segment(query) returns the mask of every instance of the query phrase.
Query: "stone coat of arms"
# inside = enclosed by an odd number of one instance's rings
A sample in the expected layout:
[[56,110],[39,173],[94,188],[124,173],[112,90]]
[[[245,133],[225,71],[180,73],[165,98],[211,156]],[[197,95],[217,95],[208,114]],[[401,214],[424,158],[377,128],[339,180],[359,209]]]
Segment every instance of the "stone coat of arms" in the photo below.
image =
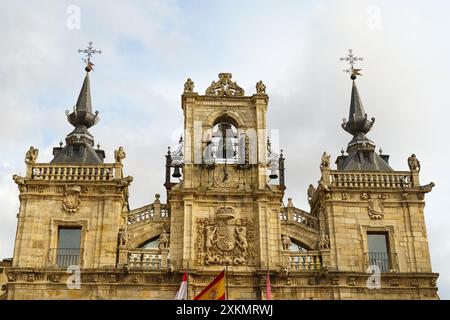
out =
[[210,265],[250,265],[254,263],[254,251],[252,247],[253,243],[252,239],[254,235],[252,223],[247,219],[235,219],[234,210],[229,207],[220,207],[217,211],[216,219],[212,222],[207,218],[199,218],[197,222],[198,224],[198,252],[199,264]]
[[73,213],[77,211],[79,207],[81,202],[80,195],[81,191],[81,187],[79,186],[74,186],[67,188],[65,194],[62,204],[63,208],[69,213]]

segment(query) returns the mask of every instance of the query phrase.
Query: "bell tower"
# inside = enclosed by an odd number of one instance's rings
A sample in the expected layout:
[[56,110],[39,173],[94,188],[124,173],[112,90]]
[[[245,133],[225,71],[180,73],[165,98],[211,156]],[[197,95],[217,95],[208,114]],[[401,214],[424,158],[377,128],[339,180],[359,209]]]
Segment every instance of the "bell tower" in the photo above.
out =
[[262,80],[256,84],[256,94],[246,96],[243,89],[234,82],[230,73],[219,73],[219,81],[213,81],[203,96],[194,91],[194,84],[190,78],[186,81],[181,101],[184,118],[184,139],[180,139],[180,144],[176,150],[168,152],[166,156],[166,186],[171,215],[171,261],[175,268],[188,268],[200,271],[211,271],[223,269],[226,264],[231,270],[250,271],[278,269],[281,262],[280,249],[280,207],[284,192],[284,157],[271,150],[266,128],[266,116],[268,100]]

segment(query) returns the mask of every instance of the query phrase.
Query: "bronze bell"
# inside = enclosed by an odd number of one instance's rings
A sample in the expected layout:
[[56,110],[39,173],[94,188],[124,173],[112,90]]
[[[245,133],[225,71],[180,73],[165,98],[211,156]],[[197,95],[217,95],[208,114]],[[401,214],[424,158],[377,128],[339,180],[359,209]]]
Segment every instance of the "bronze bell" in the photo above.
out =
[[176,178],[180,178],[181,176],[180,170],[180,166],[178,165],[174,167],[174,171],[172,175],[172,177]]
[[272,179],[277,179],[278,177],[278,175],[276,171],[276,166],[273,164],[272,164],[270,169],[270,173],[269,178]]

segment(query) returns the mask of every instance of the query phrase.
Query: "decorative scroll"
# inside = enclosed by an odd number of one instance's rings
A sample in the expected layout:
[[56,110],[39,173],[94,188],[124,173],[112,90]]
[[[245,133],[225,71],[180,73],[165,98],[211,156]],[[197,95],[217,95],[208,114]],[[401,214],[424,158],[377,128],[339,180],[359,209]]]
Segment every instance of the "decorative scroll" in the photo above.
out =
[[244,90],[236,84],[236,82],[231,81],[232,75],[231,73],[219,73],[219,81],[212,81],[211,85],[206,89],[206,95],[211,96],[244,96]]

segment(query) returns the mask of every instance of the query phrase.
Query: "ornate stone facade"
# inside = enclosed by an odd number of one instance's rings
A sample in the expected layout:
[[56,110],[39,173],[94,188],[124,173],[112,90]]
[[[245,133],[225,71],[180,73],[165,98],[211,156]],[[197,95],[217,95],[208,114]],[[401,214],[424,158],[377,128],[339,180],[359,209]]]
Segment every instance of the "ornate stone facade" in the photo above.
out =
[[[25,177],[12,177],[19,189],[20,208],[13,260],[3,263],[0,276],[4,285],[0,297],[11,299],[173,299],[185,270],[189,270],[188,294],[191,298],[210,282],[212,277],[227,266],[229,299],[263,299],[265,295],[265,275],[271,273],[272,299],[438,299],[436,283],[438,275],[432,272],[424,218],[424,194],[430,191],[435,184],[419,185],[419,163],[415,156],[408,160],[409,171],[394,171],[385,163],[377,170],[345,170],[355,165],[349,160],[355,152],[371,152],[370,144],[349,144],[349,155],[337,157],[338,169],[332,169],[331,156],[324,151],[320,162],[321,176],[317,185],[310,184],[307,193],[310,208],[309,212],[295,208],[291,198],[284,207],[284,156],[272,151],[266,136],[266,117],[268,102],[265,85],[260,80],[253,95],[245,97],[244,90],[231,80],[231,73],[221,73],[202,96],[194,92],[194,83],[190,78],[185,82],[181,108],[185,116],[183,137],[179,146],[165,156],[167,204],[161,203],[159,194],[151,204],[135,209],[129,209],[128,188],[133,179],[123,175],[124,152],[122,146],[115,151],[115,163],[70,163],[69,153],[55,163],[36,163],[37,149],[30,149],[26,157],[27,173]],[[381,272],[378,290],[367,286],[372,262],[368,237],[372,234],[384,234],[387,238],[387,268]],[[62,262],[58,239],[61,228],[79,228],[80,244],[73,265],[69,267]],[[102,150],[93,152],[90,148],[91,139],[86,133],[86,138],[75,139],[69,134],[66,147],[57,149],[56,153],[76,150],[77,144],[84,143],[93,160],[102,161]],[[86,79],[80,96],[90,103],[89,83]],[[352,133],[356,130],[351,118],[344,128]],[[71,118],[73,126],[79,125],[79,113]],[[79,101],[78,108],[90,108]]]

